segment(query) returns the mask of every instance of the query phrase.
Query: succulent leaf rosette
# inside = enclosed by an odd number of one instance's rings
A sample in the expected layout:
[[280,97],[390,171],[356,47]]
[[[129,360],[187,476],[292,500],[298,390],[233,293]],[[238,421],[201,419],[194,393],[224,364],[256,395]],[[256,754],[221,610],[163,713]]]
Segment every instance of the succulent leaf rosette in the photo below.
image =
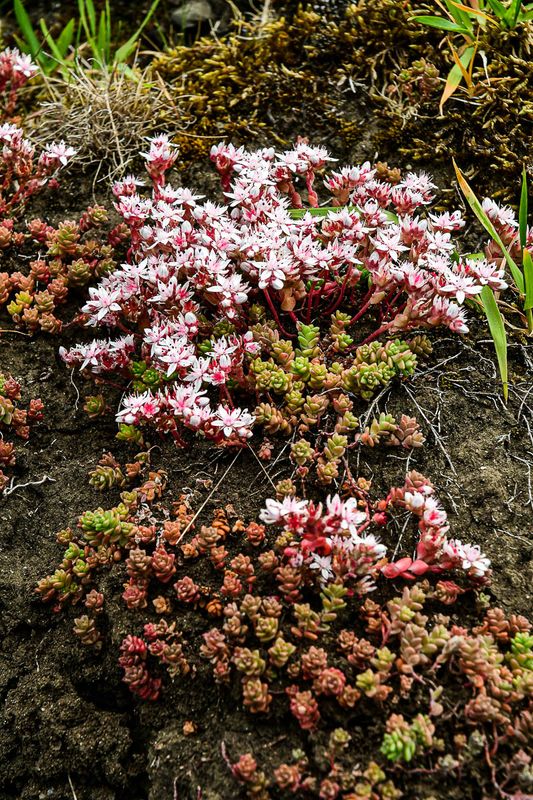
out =
[[[219,171],[226,204],[220,205],[167,183],[166,175],[178,155],[166,136],[157,136],[144,155],[152,187],[151,195],[140,194],[139,183],[131,176],[115,184],[116,207],[130,229],[132,242],[128,262],[100,280],[83,309],[87,326],[117,330],[120,335],[61,351],[66,362],[98,374],[119,373],[135,379],[116,416],[121,424],[138,426],[150,423],[178,438],[184,426],[222,444],[243,443],[251,434],[254,417],[249,407],[239,407],[239,395],[250,391],[250,364],[265,348],[265,335],[253,327],[265,323],[277,332],[279,359],[290,358],[290,343],[300,344],[288,381],[280,374],[268,389],[289,392],[317,357],[327,373],[339,350],[343,355],[340,370],[353,363],[352,348],[373,343],[381,336],[392,341],[411,332],[443,326],[458,334],[468,331],[462,304],[485,286],[504,287],[503,269],[484,260],[456,258],[453,235],[464,225],[460,213],[431,213],[434,186],[427,175],[407,174],[401,181],[383,176],[368,162],[322,175],[331,158],[326,150],[298,140],[293,149],[278,155],[272,148],[251,152],[223,144],[213,147],[211,157]],[[329,340],[301,346],[303,327],[316,325],[317,336],[324,318],[330,323]],[[324,207],[315,190],[319,173],[325,190]]]

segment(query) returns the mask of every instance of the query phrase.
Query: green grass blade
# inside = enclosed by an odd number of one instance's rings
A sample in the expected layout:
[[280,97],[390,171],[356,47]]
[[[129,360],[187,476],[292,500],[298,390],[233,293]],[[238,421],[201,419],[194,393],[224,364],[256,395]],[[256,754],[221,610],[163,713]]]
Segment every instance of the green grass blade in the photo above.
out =
[[528,249],[523,249],[523,264],[525,283],[525,295],[524,310],[529,312],[533,307],[533,259]]
[[105,10],[106,18],[106,62],[109,63],[111,56],[112,32],[111,11],[110,7],[109,0],[106,0]]
[[486,316],[495,348],[503,391],[504,400],[507,401],[508,395],[508,374],[507,351],[507,341],[504,322],[502,315],[499,309],[492,290],[489,286],[484,286],[480,295],[481,300]]
[[78,47],[81,40],[81,36],[82,30],[84,35],[87,42],[90,42],[91,38],[91,33],[87,17],[86,11],[85,0],[78,0],[78,10],[80,23],[78,31]]
[[459,23],[439,17],[428,15],[413,16],[411,19],[426,26],[452,32],[461,33],[466,35],[470,33],[469,29]]
[[113,60],[115,64],[117,64],[125,61],[134,50],[141,34],[145,26],[146,26],[153,15],[156,9],[159,4],[160,0],[154,0],[150,8],[141,24],[137,30],[116,52]]
[[41,45],[36,35],[29,17],[21,0],[14,0],[14,12],[21,32],[24,37],[27,48],[34,59],[37,60],[41,50]]
[[109,40],[107,36],[107,27],[106,12],[105,10],[101,12],[98,29],[97,46],[97,60],[103,64],[107,64],[109,59]]
[[65,55],[70,43],[73,33],[73,29],[74,21],[72,20],[69,22],[56,41],[53,38],[43,18],[41,18],[39,22],[45,41],[58,65],[59,66],[64,66],[65,62]]
[[489,218],[484,211],[474,192],[469,185],[454,159],[452,159],[458,182],[461,189],[468,203],[479,221],[487,231],[491,237],[498,245],[502,251],[511,273],[514,281],[520,293],[524,294],[525,290],[524,277],[518,266],[515,263]]
[[89,21],[90,31],[92,39],[96,39],[97,33],[97,21],[96,12],[93,0],[82,0],[86,10],[88,21]]
[[290,216],[294,219],[301,219],[308,213],[312,216],[320,217],[325,216],[332,211],[334,213],[343,210],[354,210],[354,207],[334,207],[332,206],[328,207],[313,208],[299,208],[289,209]]
[[[302,219],[308,212],[311,216],[320,217],[326,216],[330,213],[337,213],[341,211],[346,211],[350,212],[355,211],[360,214],[362,213],[361,208],[355,205],[346,205],[344,206],[324,206],[316,208],[312,207],[300,208],[291,208],[288,211],[292,219]],[[385,210],[383,212],[389,221],[398,223],[398,216],[392,212]]]
[[521,6],[521,0],[512,0],[511,4],[506,12],[503,20],[506,26],[511,29],[515,29]]
[[520,244],[522,249],[526,246],[527,231],[528,209],[528,199],[527,176],[526,170],[524,165],[522,174],[521,193],[519,211],[519,228]]
[[467,32],[473,35],[473,25],[471,16],[464,10],[458,7],[456,3],[450,2],[450,0],[444,0],[447,10],[456,22],[465,28]]
[[444,105],[457,89],[463,79],[463,72],[469,69],[472,60],[475,56],[476,50],[475,46],[468,46],[459,58],[462,68],[457,63],[453,66],[448,74],[441,98],[439,104],[440,113],[442,114]]
[[505,5],[498,0],[488,0],[488,4],[495,15],[500,22],[504,18],[507,11]]
[[74,19],[71,19],[67,24],[56,41],[57,46],[64,60],[67,53],[72,44],[74,36],[76,24]]

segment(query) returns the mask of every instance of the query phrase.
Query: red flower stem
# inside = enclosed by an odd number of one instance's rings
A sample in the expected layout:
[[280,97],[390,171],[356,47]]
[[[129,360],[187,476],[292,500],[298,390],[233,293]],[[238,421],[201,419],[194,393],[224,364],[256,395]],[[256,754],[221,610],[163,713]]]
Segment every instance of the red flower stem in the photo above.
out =
[[388,300],[386,304],[385,309],[383,316],[385,316],[395,304],[403,292],[403,289],[398,290],[389,301],[387,297],[387,301]]
[[264,295],[274,319],[283,335],[290,338],[295,338],[296,334],[292,334],[285,330],[280,320],[272,300],[268,291],[268,289],[264,289],[263,292]]
[[228,389],[226,385],[222,385],[220,388],[221,397],[225,398],[229,404],[231,408],[234,408],[234,404]]
[[343,300],[347,285],[350,274],[350,270],[348,270],[343,282],[338,296],[336,300],[324,313],[327,315],[333,314],[338,308]]
[[349,326],[353,324],[359,320],[366,312],[371,304],[371,300],[375,292],[375,288],[376,287],[372,286],[367,293],[363,299],[363,304],[360,309],[352,318],[347,325]]
[[373,341],[378,338],[381,334],[385,332],[390,328],[394,321],[394,320],[383,325],[359,344],[363,345],[369,343]]
[[291,319],[294,323],[297,326],[299,321],[297,315],[292,311],[288,311],[288,313]]

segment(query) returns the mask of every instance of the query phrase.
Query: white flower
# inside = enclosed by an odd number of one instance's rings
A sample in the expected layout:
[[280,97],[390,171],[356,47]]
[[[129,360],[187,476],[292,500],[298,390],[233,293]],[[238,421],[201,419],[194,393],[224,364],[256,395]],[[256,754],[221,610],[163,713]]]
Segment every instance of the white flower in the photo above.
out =
[[238,408],[229,409],[221,404],[216,410],[214,418],[212,422],[213,426],[220,428],[225,437],[229,438],[235,435],[241,438],[249,438],[252,434],[251,427],[254,421],[254,417],[249,413]]
[[491,563],[489,559],[481,552],[480,547],[476,545],[466,544],[456,541],[457,554],[462,561],[462,568],[466,571],[470,572],[477,577],[483,577],[489,569]]
[[331,556],[321,556],[315,553],[311,553],[311,560],[309,564],[310,569],[315,570],[318,574],[319,583],[323,584],[326,583],[333,579],[334,575],[332,568],[332,560]]
[[298,500],[289,496],[280,501],[272,499],[266,499],[265,504],[266,508],[262,509],[260,513],[260,519],[267,524],[275,524],[282,521],[292,515],[300,517],[304,520],[307,518],[307,510],[308,502],[305,500]]
[[109,315],[121,311],[121,307],[118,301],[122,298],[119,290],[112,291],[104,286],[99,287],[89,287],[89,294],[90,299],[83,308],[83,312],[90,314],[93,318],[93,324],[101,322]]
[[66,166],[70,159],[76,154],[76,150],[72,147],[68,146],[62,139],[60,142],[48,145],[41,157],[41,161],[47,165],[52,167],[57,165]]
[[406,491],[404,494],[404,500],[407,508],[412,512],[418,514],[425,506],[426,501],[426,497],[420,492],[410,492]]

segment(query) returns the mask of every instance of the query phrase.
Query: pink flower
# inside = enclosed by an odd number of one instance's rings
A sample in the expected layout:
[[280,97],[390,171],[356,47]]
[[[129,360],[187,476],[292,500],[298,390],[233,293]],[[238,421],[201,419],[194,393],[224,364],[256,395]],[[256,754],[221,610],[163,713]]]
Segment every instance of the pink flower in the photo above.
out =
[[307,517],[307,512],[308,502],[304,500],[298,500],[292,497],[286,497],[281,501],[270,499],[265,500],[265,508],[260,513],[260,519],[267,524],[274,524],[282,521],[290,517],[301,518],[303,522]]
[[455,543],[459,558],[462,559],[462,568],[476,577],[484,577],[489,570],[491,562],[481,551],[478,545],[464,544],[457,541]]
[[90,299],[83,308],[84,312],[92,316],[91,324],[95,324],[103,322],[108,316],[121,311],[121,307],[118,301],[121,296],[118,290],[113,291],[103,286],[98,287],[89,287],[89,293]]
[[58,143],[53,143],[47,146],[46,150],[41,155],[39,161],[40,163],[50,169],[54,169],[66,166],[68,163],[76,153],[75,149],[69,146],[62,140]]
[[332,556],[321,556],[316,553],[311,553],[311,560],[309,564],[310,569],[316,571],[320,584],[325,584],[334,578],[334,573],[332,569]]
[[116,416],[117,422],[121,423],[137,425],[142,421],[152,419],[159,413],[160,407],[160,401],[149,391],[139,394],[135,394],[125,397],[122,403],[122,407]]
[[254,417],[247,412],[237,408],[231,410],[221,404],[216,410],[212,423],[213,426],[219,428],[225,437],[229,438],[235,435],[240,438],[249,438],[252,434],[251,427],[254,422]]

